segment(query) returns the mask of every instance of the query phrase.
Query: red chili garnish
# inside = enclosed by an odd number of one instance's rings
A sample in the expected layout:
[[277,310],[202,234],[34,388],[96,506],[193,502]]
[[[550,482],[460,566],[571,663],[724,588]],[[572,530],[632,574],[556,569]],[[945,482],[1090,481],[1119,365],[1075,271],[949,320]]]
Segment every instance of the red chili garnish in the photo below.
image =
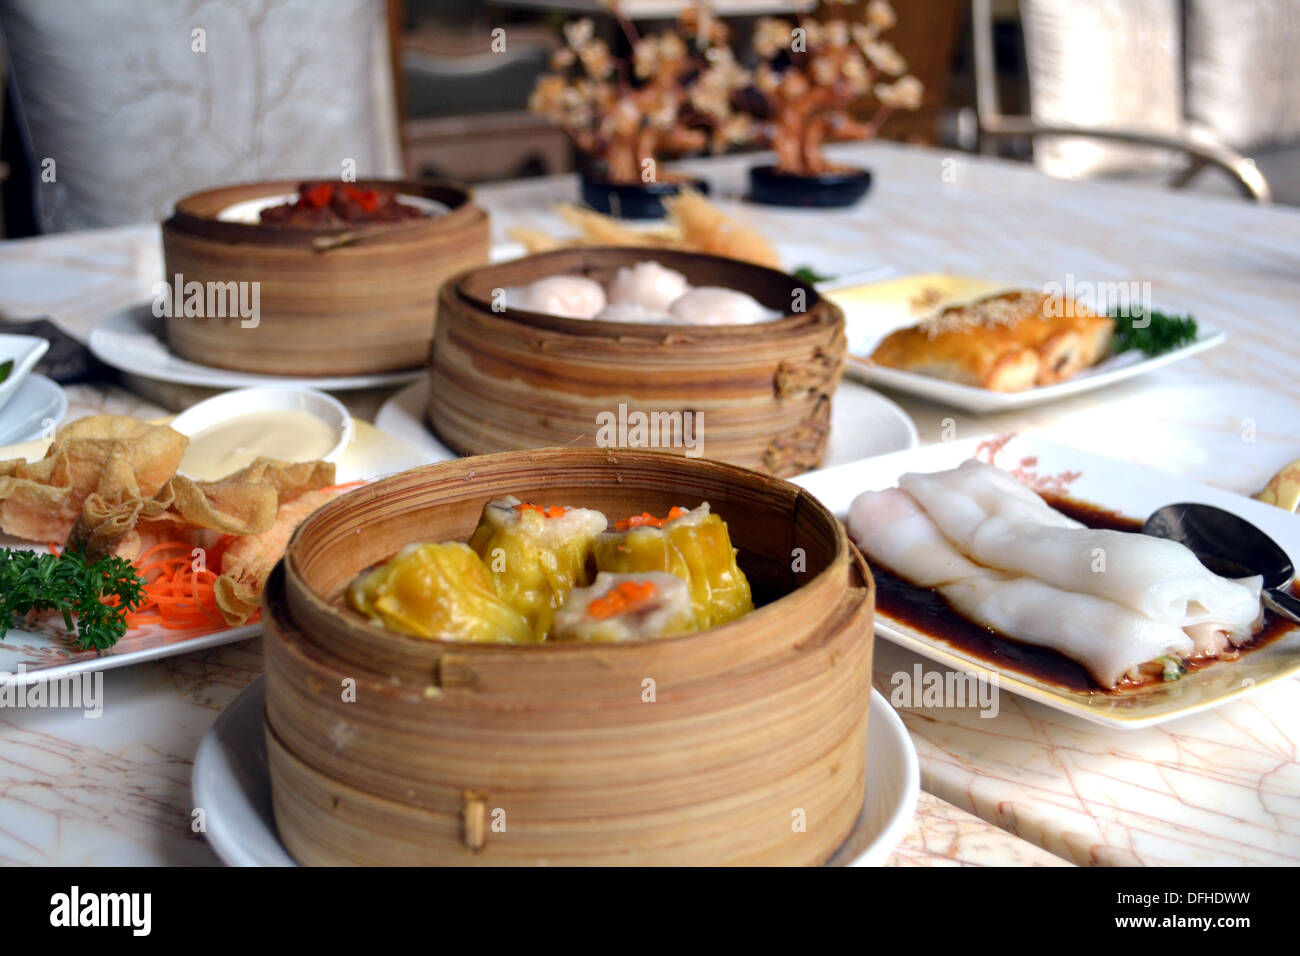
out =
[[657,588],[652,581],[625,581],[618,584],[604,595],[589,602],[587,610],[589,616],[597,620],[604,620],[622,612],[633,612],[639,610],[655,598]]
[[312,208],[323,208],[331,202],[334,194],[334,186],[329,183],[322,183],[308,184],[300,185],[300,202]]
[[360,189],[349,185],[344,187],[345,196],[359,205],[365,213],[373,212],[378,207],[380,197],[378,191],[371,189]]
[[666,518],[659,518],[646,512],[616,522],[614,530],[623,531],[639,527],[650,527],[661,528],[667,523],[685,515],[687,511],[679,507],[672,507]]

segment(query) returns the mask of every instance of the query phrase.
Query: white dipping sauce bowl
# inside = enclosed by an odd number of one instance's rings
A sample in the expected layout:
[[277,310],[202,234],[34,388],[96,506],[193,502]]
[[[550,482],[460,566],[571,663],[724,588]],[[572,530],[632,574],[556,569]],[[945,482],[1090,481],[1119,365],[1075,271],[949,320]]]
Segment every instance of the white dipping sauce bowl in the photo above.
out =
[[190,438],[210,427],[226,423],[239,416],[253,413],[279,411],[297,411],[309,414],[325,423],[338,438],[333,447],[321,460],[337,463],[353,438],[355,427],[352,417],[344,405],[332,396],[314,389],[287,386],[283,387],[254,387],[228,391],[200,402],[178,415],[170,423],[170,427]]

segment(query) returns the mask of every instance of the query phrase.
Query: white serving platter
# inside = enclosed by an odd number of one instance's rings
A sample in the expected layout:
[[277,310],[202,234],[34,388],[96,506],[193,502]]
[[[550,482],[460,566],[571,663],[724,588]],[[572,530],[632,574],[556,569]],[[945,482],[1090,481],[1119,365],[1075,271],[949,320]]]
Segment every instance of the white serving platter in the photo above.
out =
[[[1031,436],[1000,436],[938,443],[803,475],[794,480],[842,518],[859,492],[894,487],[902,473],[947,470],[974,456],[1014,472],[1026,484],[1104,508],[1141,521],[1159,507],[1176,502],[1200,502],[1224,508],[1255,524],[1285,549],[1295,564],[1300,560],[1300,519],[1285,510],[1183,477],[1061,445]],[[1080,691],[1053,684],[974,654],[895,619],[877,607],[876,634],[954,669],[996,681],[1000,690],[1010,691],[1089,721],[1117,728],[1136,728],[1171,721],[1249,695],[1300,672],[1300,626],[1242,655],[1238,660],[1211,663],[1175,681],[1127,692]]]
[[882,339],[892,331],[910,325],[939,308],[1006,289],[1007,283],[964,277],[940,275],[920,275],[827,291],[827,297],[845,311],[848,345],[847,372],[866,382],[976,413],[993,413],[1032,406],[1105,387],[1192,357],[1226,342],[1226,334],[1199,321],[1197,339],[1179,348],[1150,358],[1135,350],[1113,356],[1063,382],[1012,392],[999,392],[873,364],[868,358]]
[[[260,622],[232,628],[167,629],[159,625],[133,627],[114,646],[100,653],[75,648],[57,615],[31,629],[11,628],[0,642],[0,683],[23,685],[41,681],[61,679],[76,674],[119,667],[244,640],[261,633]],[[336,478],[339,483],[374,479],[427,463],[424,453],[366,423],[357,421],[353,440],[337,463]],[[0,535],[0,547],[38,549],[33,543]],[[29,458],[43,455],[48,442],[24,446],[22,450]],[[10,456],[0,447],[0,461]]]

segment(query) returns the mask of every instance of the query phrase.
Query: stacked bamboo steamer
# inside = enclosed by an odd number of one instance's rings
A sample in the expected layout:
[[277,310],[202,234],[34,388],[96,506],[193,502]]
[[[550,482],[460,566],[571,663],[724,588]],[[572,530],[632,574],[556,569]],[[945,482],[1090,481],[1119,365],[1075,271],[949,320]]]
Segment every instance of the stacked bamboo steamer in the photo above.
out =
[[273,375],[344,376],[382,373],[419,366],[431,343],[438,291],[447,277],[489,260],[488,215],[472,203],[470,192],[456,185],[408,181],[360,180],[355,187],[395,192],[404,201],[420,201],[439,212],[417,219],[326,228],[272,226],[229,218],[229,211],[266,200],[292,198],[297,181],[251,183],[204,191],[182,199],[162,229],[167,282],[256,283],[260,312],[254,325],[237,315],[167,315],[166,332],[169,348],[181,358],[211,366]]
[[[693,413],[702,425],[703,456],[786,477],[820,465],[828,443],[832,397],[841,377],[846,346],[843,313],[808,284],[792,276],[742,261],[676,250],[586,247],[549,252],[472,270],[448,280],[439,296],[438,321],[430,361],[429,425],[444,443],[464,455],[526,448],[599,444],[600,416],[626,412]],[[606,282],[621,267],[649,260],[682,273],[692,285],[729,287],[745,292],[784,317],[753,325],[671,325],[572,319],[513,309],[499,311],[500,291],[553,275],[579,275]]]
[[[267,735],[277,829],[292,855],[304,864],[815,864],[825,861],[849,834],[862,807],[872,643],[873,587],[869,572],[834,516],[804,491],[783,481],[724,464],[651,452],[553,449],[495,455],[429,466],[354,491],[317,512],[301,525],[266,589]],[[415,638],[380,629],[343,607],[342,594],[353,577],[415,540],[465,540],[487,500],[511,492],[533,501],[600,508],[610,516],[706,502],[726,520],[760,607],[738,621],[694,635],[621,644],[473,645]]]

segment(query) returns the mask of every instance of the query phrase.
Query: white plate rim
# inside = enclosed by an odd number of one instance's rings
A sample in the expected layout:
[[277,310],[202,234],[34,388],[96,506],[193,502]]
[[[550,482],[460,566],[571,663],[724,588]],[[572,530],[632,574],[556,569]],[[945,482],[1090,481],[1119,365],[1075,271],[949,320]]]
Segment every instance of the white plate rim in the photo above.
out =
[[[182,359],[171,353],[164,340],[150,330],[147,323],[152,317],[152,300],[146,300],[118,309],[98,322],[91,331],[87,344],[92,353],[103,362],[122,371],[148,379],[202,387],[227,389],[261,386],[291,385],[327,390],[347,390],[388,386],[405,383],[424,374],[423,367],[392,372],[345,376],[291,376],[237,371],[208,366]],[[140,349],[120,345],[114,338],[123,335],[144,336],[154,343],[165,359],[160,362],[153,348]]]
[[1226,343],[1227,335],[1221,330],[1201,325],[1197,339],[1177,349],[1111,369],[1085,371],[1066,381],[1016,392],[998,392],[896,369],[873,365],[863,355],[850,354],[846,363],[847,371],[857,379],[978,413],[1013,410],[1053,401],[1115,384],[1196,355]]
[[15,347],[13,353],[0,354],[0,361],[13,361],[13,366],[8,376],[0,384],[0,411],[15,396],[36,365],[48,350],[50,346],[49,340],[40,336],[0,332],[0,346],[11,344]]
[[[5,411],[16,407],[25,394],[34,401],[45,400],[36,396],[41,395],[50,401],[50,414],[41,417],[53,419],[57,423],[61,422],[68,410],[68,399],[65,391],[58,383],[43,375],[32,373],[27,375],[0,411],[0,420],[3,420]],[[38,425],[34,430],[28,431],[0,432],[0,446],[18,444],[39,439],[45,434],[44,428]]]
[[[422,411],[417,414],[413,409],[423,409],[427,401],[429,382],[426,376],[401,389],[385,401],[375,416],[375,425],[424,451],[434,461],[451,460],[459,456],[440,442],[424,422]],[[893,400],[872,389],[857,383],[842,381],[832,398],[832,423],[838,409],[842,410],[846,404],[845,399],[871,405],[890,418],[906,435],[907,443],[901,447],[876,451],[874,455],[888,454],[917,447],[920,443],[919,432],[913,419]],[[829,468],[859,460],[864,457],[852,448],[830,461],[835,452],[837,430],[833,423],[828,450],[828,462],[821,468]]]
[[[223,709],[199,744],[193,763],[191,786],[194,807],[204,809],[206,838],[214,853],[229,866],[296,866],[276,834],[273,816],[268,820],[251,790],[265,786],[262,796],[269,800],[269,770],[266,766],[264,737],[251,742],[258,767],[242,767],[254,774],[264,770],[267,775],[259,779],[237,778],[237,756],[228,751],[225,739],[239,722],[252,722],[252,710],[261,718],[265,711],[265,676],[260,674]],[[920,788],[919,762],[914,745],[899,715],[883,696],[873,689],[870,693],[866,768],[868,789],[863,810],[848,838],[826,864],[832,866],[882,866],[907,832],[915,814]],[[884,754],[887,750],[896,764],[899,791],[884,814],[885,820],[868,843],[856,855],[840,860],[864,823],[873,774]],[[250,849],[231,821],[250,813],[266,825],[264,835],[274,840],[274,851],[267,842]],[[241,801],[233,806],[220,794],[238,782]],[[256,720],[256,734],[262,734],[263,719]],[[232,745],[248,747],[250,742],[231,740]]]

